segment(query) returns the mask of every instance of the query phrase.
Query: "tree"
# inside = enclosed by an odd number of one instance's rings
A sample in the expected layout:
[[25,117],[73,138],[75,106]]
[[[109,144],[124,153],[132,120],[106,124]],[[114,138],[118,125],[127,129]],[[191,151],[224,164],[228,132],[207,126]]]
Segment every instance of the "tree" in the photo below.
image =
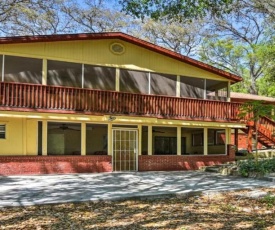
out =
[[229,7],[233,0],[156,0],[119,0],[119,2],[122,6],[122,10],[129,14],[142,19],[149,17],[156,20],[164,18],[173,19],[177,21],[183,21],[187,18],[191,19],[196,18],[201,18],[205,16],[210,13],[212,15],[219,16],[230,11],[230,7]]
[[74,0],[66,0],[70,3],[65,4],[63,7],[64,12],[68,15],[73,22],[75,22],[78,28],[82,32],[107,32],[118,31],[122,32],[131,33],[138,26],[138,22],[134,19],[126,14],[121,12],[116,9],[112,9],[106,5],[106,1],[102,0],[82,1],[82,4],[78,4],[78,1]]
[[260,118],[266,116],[272,117],[274,120],[274,115],[273,117],[272,113],[274,110],[274,105],[268,104],[262,101],[251,101],[244,103],[240,108],[239,115],[238,113],[239,118],[243,119],[247,122],[248,121],[252,121],[254,122],[255,132],[255,136],[256,142],[255,141],[256,156],[256,162],[258,162],[258,148],[257,150],[258,142],[258,127]]
[[22,1],[12,8],[13,14],[8,18],[2,22],[1,32],[8,36],[21,35],[38,35],[49,34],[68,33],[72,33],[77,31],[75,26],[67,15],[63,12],[63,8],[67,1],[67,0],[31,0],[27,1]]
[[152,19],[146,19],[143,24],[140,24],[140,31],[135,35],[143,39],[153,43],[169,49],[187,56],[195,56],[202,39],[199,34],[203,29],[203,22],[200,20],[189,21],[181,22],[177,21],[173,21],[165,19],[156,21]]
[[207,30],[200,54],[201,59],[219,68],[238,74],[244,78],[244,83],[241,83],[246,92],[253,94],[259,94],[258,80],[263,77],[267,68],[274,59],[265,55],[272,47],[274,35],[274,30],[270,30],[271,26],[269,21],[265,14],[257,11],[251,6],[250,1],[244,0],[232,5],[232,11],[229,15],[224,15],[214,20],[209,21]]
[[2,2],[1,0],[0,11],[0,22],[4,22],[5,21],[13,15],[14,15],[14,11],[19,5],[19,4],[28,2],[28,0],[3,0]]

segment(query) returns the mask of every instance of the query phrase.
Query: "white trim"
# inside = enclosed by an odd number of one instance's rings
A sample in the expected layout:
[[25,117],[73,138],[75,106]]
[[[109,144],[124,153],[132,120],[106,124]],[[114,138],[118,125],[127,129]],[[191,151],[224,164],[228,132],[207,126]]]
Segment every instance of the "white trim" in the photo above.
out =
[[203,144],[204,154],[202,155],[208,155],[208,128],[204,128],[204,133],[203,131],[204,135]]
[[[112,128],[112,163],[113,171],[137,171],[138,169],[138,154],[139,150],[138,147],[139,143],[138,136],[138,129],[136,128],[129,128],[127,129],[123,128]],[[135,166],[134,170],[121,170],[122,169],[121,165],[121,161],[120,160],[120,165],[119,170],[116,169],[115,164],[117,162],[115,158],[116,158],[116,154],[114,152],[114,146],[117,143],[117,139],[116,141],[115,136],[114,132],[118,132],[119,131],[131,131],[135,133],[135,146],[134,150],[135,158]],[[119,150],[121,155],[122,150],[123,151],[125,150],[121,148],[121,144]],[[129,169],[130,169],[130,165],[131,161],[129,160],[128,159],[129,163]],[[126,149],[126,151],[129,150],[127,151],[131,150],[129,144],[129,149]],[[126,161],[123,163],[127,163]],[[116,148],[116,146],[115,146],[115,150]],[[121,137],[120,140],[121,142]]]
[[47,155],[47,139],[48,137],[47,138],[48,131],[47,133],[48,126],[48,122],[44,120],[42,122],[42,155]]
[[0,140],[7,140],[7,124],[5,123],[0,123],[0,126],[4,126],[4,132],[1,131],[1,133],[4,133],[5,137],[6,138],[0,138]]
[[116,68],[115,77],[116,78],[115,81],[115,91],[120,91],[120,69],[118,68]]
[[182,139],[181,134],[181,127],[177,127],[177,155],[181,155],[182,150],[181,149],[181,137]]
[[48,72],[47,64],[47,62],[48,64],[47,59],[43,58],[45,59],[42,59],[42,83],[43,85],[47,85],[47,72],[48,74],[47,70]]
[[181,84],[180,80],[180,77],[181,76],[177,75],[176,88],[176,97],[180,97],[180,82]]
[[85,67],[84,69],[84,65],[82,62],[82,67],[81,80],[81,87],[84,88],[84,73]]
[[3,55],[2,64],[2,82],[4,82],[4,78],[5,70],[4,72],[5,68],[5,55]]
[[151,74],[152,73],[148,72],[148,94],[151,94]]
[[81,124],[81,155],[86,155],[86,124],[87,123],[83,122]]

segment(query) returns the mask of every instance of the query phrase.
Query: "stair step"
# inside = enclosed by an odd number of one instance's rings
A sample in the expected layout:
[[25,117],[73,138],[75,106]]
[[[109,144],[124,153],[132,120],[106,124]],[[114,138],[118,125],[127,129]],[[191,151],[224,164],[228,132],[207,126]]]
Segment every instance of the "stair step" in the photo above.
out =
[[205,171],[208,172],[214,172],[218,173],[220,171],[220,167],[215,167],[211,166],[210,168],[209,166],[205,168]]

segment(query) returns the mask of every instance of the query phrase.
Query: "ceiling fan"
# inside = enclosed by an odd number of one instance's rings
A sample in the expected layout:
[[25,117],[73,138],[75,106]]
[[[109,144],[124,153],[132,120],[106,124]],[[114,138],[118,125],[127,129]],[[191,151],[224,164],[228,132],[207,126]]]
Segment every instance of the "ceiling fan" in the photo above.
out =
[[[161,131],[153,129],[152,132],[155,133],[166,133],[163,131]],[[149,131],[145,131],[143,132],[147,132]]]
[[62,124],[57,128],[53,128],[50,130],[59,130],[59,129],[64,131],[67,130],[80,131],[79,129],[70,128],[67,124]]

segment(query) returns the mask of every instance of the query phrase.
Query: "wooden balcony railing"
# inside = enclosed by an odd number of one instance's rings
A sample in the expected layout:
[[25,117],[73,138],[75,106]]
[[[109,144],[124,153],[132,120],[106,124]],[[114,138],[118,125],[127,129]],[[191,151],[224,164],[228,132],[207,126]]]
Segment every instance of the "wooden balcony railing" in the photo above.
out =
[[7,110],[31,111],[46,112],[69,113],[102,114],[132,115],[157,117],[178,119],[197,120],[224,121],[234,121],[239,120],[237,116],[240,104],[226,102],[186,98],[182,98],[165,96],[137,94],[123,92],[107,91],[65,87],[42,85],[16,83],[0,82],[0,110]]

